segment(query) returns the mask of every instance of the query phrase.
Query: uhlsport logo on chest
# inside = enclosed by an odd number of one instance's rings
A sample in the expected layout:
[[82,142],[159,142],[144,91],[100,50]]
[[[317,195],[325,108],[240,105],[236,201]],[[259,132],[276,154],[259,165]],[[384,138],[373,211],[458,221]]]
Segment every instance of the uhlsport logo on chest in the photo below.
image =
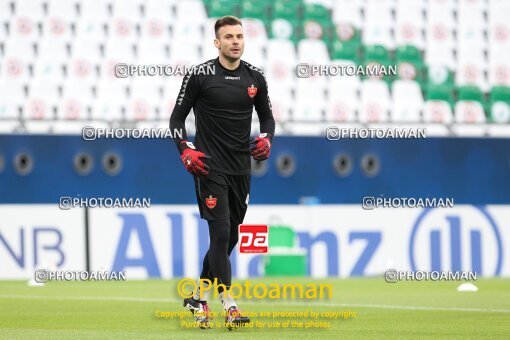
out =
[[252,84],[251,86],[247,88],[248,94],[251,97],[249,98],[254,98],[257,93],[257,87],[256,87]]

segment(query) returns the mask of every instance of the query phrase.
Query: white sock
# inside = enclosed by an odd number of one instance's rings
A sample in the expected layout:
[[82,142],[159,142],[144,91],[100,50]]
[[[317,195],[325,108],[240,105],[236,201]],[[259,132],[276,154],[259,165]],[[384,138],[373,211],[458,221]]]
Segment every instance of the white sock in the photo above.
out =
[[221,303],[222,303],[224,310],[227,311],[231,308],[229,307],[237,307],[237,306],[233,298],[229,292],[230,291],[224,290],[223,292],[219,294],[219,298]]
[[201,284],[204,288],[210,286],[206,283],[208,282],[200,282],[200,278],[197,283],[197,289],[194,294],[193,299],[198,301],[205,302],[209,299],[209,294],[210,290],[200,291],[200,286]]

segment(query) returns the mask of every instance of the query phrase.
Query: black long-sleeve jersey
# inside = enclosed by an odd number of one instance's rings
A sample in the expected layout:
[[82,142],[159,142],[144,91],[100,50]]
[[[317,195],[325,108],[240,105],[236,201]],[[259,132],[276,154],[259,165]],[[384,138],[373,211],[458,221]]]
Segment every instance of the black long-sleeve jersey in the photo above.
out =
[[[185,76],[174,108],[170,118],[170,131],[182,130],[182,139],[174,133],[174,140],[182,153],[181,140],[187,140],[185,125],[185,120],[192,107],[194,112],[196,128],[195,145],[198,150],[212,157],[205,161],[212,169],[229,174],[238,175],[250,174],[251,168],[249,143],[253,110],[254,105],[259,117],[261,133],[267,133],[270,139],[274,136],[275,124],[268,92],[267,82],[261,70],[242,60],[238,68],[231,70],[224,68],[217,57],[199,65]],[[213,74],[206,72],[212,68]]]

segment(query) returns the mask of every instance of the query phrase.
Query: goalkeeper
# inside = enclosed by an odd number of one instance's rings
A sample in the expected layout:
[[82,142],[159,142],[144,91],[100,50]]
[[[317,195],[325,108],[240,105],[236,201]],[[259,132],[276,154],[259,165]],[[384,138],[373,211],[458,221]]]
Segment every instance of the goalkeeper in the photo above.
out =
[[[240,20],[230,15],[217,20],[214,27],[216,36],[214,43],[220,56],[198,66],[196,70],[215,68],[214,75],[191,71],[185,76],[170,120],[170,131],[182,131],[182,138],[174,137],[184,166],[194,177],[195,189],[201,218],[208,220],[210,243],[209,248],[203,260],[203,266],[200,278],[218,282],[227,288],[219,287],[219,297],[225,311],[227,327],[250,322],[249,318],[242,316],[234,300],[228,293],[231,283],[231,266],[229,257],[238,241],[238,225],[243,222],[249,201],[251,163],[250,156],[259,161],[263,161],[269,157],[275,126],[265,78],[261,70],[240,59],[244,49],[244,37],[242,24]],[[206,293],[196,290],[193,297],[184,300],[184,306],[192,312],[201,328],[209,328],[209,310]],[[195,145],[186,138],[185,120],[192,107],[194,112],[196,128]],[[260,135],[250,143],[250,137],[253,106],[256,109],[260,123]]]

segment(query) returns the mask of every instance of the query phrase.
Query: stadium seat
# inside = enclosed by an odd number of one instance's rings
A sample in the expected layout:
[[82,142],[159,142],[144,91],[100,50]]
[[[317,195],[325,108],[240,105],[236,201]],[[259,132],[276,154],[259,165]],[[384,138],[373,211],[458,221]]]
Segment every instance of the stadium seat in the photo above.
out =
[[[176,15],[178,20],[189,23],[195,22],[198,23],[202,23],[207,19],[207,15],[204,4],[201,0],[188,0],[186,1],[180,1],[176,2]],[[189,14],[192,13],[192,15]]]
[[267,62],[265,66],[265,72],[268,79],[270,79],[270,84],[273,83],[278,84],[279,87],[293,87],[296,73],[297,58],[294,46],[289,40],[281,39],[272,39],[268,42],[267,49]]
[[72,57],[67,64],[67,79],[73,82],[87,84],[90,86],[94,85],[99,79],[98,74],[98,64],[91,60],[84,57]]
[[28,92],[28,96],[24,104],[22,114],[22,118],[29,120],[54,119],[54,111],[59,99],[59,95],[57,85],[45,82],[38,82],[30,85]]
[[179,46],[193,46],[197,48],[199,47],[199,44],[202,40],[204,36],[203,31],[203,22],[197,20],[191,23],[186,20],[183,20],[179,18],[174,23],[172,27],[172,44],[176,44],[175,39],[181,42],[186,42],[186,45],[176,45]]
[[392,85],[392,92],[393,104],[391,112],[391,120],[394,122],[419,122],[421,119],[421,113],[424,103],[423,97],[421,91],[420,86],[417,82],[410,80],[396,80]]
[[13,38],[4,41],[4,56],[14,56],[19,59],[28,64],[32,62],[35,58],[35,54],[34,43],[25,40],[21,40]]
[[14,55],[7,55],[0,60],[1,64],[0,72],[1,78],[7,81],[18,84],[24,83],[28,81],[30,77],[28,63]]
[[371,123],[386,122],[388,119],[388,113],[391,107],[391,98],[388,86],[386,82],[379,80],[366,80],[362,82],[360,96],[361,100],[359,114],[359,121],[363,123]]
[[328,99],[326,109],[326,120],[330,122],[352,122],[356,121],[356,115],[359,103],[358,88],[356,85],[356,81],[352,81],[349,77],[334,77],[330,82],[328,94]]
[[484,111],[483,102],[483,95],[481,91],[477,87],[471,86],[464,86],[458,88],[458,100],[455,104],[455,110],[454,108],[455,116],[455,122],[460,123],[467,123],[471,124],[476,123],[486,123],[486,117]]
[[448,86],[439,86],[429,85],[427,92],[426,100],[424,108],[424,121],[428,123],[433,123],[450,124],[453,120],[453,114],[452,109],[454,101],[453,100],[452,88]]
[[265,69],[265,63],[266,59],[264,56],[264,44],[249,43],[245,45],[245,47],[242,59],[255,66],[262,69]]
[[113,15],[117,17],[122,17],[136,19],[141,17],[141,5],[142,1],[138,0],[114,0],[112,5],[113,9]]
[[323,112],[325,108],[324,92],[324,88],[316,86],[307,78],[298,78],[296,86],[296,99],[294,105],[292,117],[293,121],[323,121]]
[[[12,8],[11,4],[13,3],[9,0],[0,0],[0,23],[7,22],[13,14]],[[0,40],[2,38],[1,34],[0,36]]]
[[271,22],[270,29],[270,38],[279,39],[288,39],[295,43],[297,43],[299,39],[298,30],[299,32],[300,22],[294,18],[290,19],[282,18],[277,18]]
[[263,45],[267,44],[268,37],[264,23],[262,20],[254,18],[242,18],[241,21],[242,21],[245,34],[246,41],[246,45]]
[[151,79],[137,78],[132,84],[130,88],[130,96],[126,108],[126,119],[134,121],[147,120],[152,120],[156,118],[156,110],[161,99],[160,96],[160,88],[158,84]]
[[344,0],[342,1],[334,1],[333,6],[333,22],[337,24],[342,23],[347,23],[351,24],[358,29],[362,27],[362,22],[363,22],[361,14],[362,2],[361,0]]
[[19,114],[21,105],[25,102],[25,95],[24,86],[21,84],[12,83],[5,78],[1,77],[0,80],[0,93],[3,93],[0,97],[0,119],[4,120],[9,119],[17,119],[21,116]]
[[49,0],[48,3],[48,15],[51,17],[55,17],[66,18],[66,20],[73,21],[77,18],[77,3],[73,1]]
[[9,26],[10,28],[10,37],[16,39],[20,39],[32,42],[36,42],[40,37],[40,33],[37,22],[32,18],[22,15],[16,15],[11,18]]
[[211,0],[208,7],[209,11],[209,15],[213,17],[221,17],[227,15],[233,15],[238,17],[241,10],[241,0]]
[[407,17],[398,17],[395,27],[395,43],[397,46],[408,45],[412,45],[417,47],[422,50],[425,46],[425,40],[423,36],[423,26],[417,21],[410,19]]
[[68,42],[72,40],[71,22],[68,18],[54,16],[53,17],[49,17],[44,20],[43,25],[43,37],[47,40],[51,40],[57,42]]
[[349,42],[344,42],[337,40],[332,43],[332,50],[331,54],[333,59],[340,60],[348,60],[353,62],[356,64],[361,64],[360,53],[360,44],[355,41],[351,43]]
[[14,2],[15,6],[15,13],[18,15],[22,15],[29,18],[33,19],[35,21],[41,21],[44,16],[44,3],[47,1],[39,0],[17,0]]
[[172,5],[169,1],[153,0],[146,0],[143,2],[144,10],[144,15],[145,19],[150,20],[157,20],[166,23],[172,23],[175,19],[174,13],[172,9]]
[[510,122],[510,88],[503,86],[499,86],[497,87],[493,87],[490,93],[490,118],[491,122],[505,124]]
[[484,63],[480,63],[480,61],[459,58],[458,63],[455,81],[457,85],[461,86],[468,85],[473,85],[479,87],[482,91],[487,92],[488,90],[488,84],[485,78],[485,71],[483,67]]
[[104,60],[117,60],[123,63],[131,63],[135,60],[134,45],[129,41],[120,40],[112,38],[105,42],[104,49]]
[[396,51],[396,60],[398,72],[398,78],[405,80],[415,80],[421,83],[423,82],[423,62],[421,54],[417,47],[412,45],[405,45],[399,47]]
[[155,64],[164,65],[168,60],[168,58],[165,45],[158,40],[150,40],[142,40],[138,43],[137,48],[137,59],[136,57],[137,64],[142,64],[146,65],[151,64]]
[[271,9],[271,0],[260,0],[255,3],[248,0],[244,0],[241,5],[241,16],[245,18],[255,18],[264,21],[270,17],[269,13]]
[[81,19],[83,19],[87,21],[91,20],[99,22],[107,22],[110,18],[110,14],[108,9],[108,5],[109,1],[107,0],[96,0],[92,1],[79,1],[80,15]]
[[156,17],[152,17],[142,21],[140,25],[141,37],[140,42],[148,40],[161,41],[164,43],[168,42],[170,38],[169,27],[166,22],[166,18],[165,20],[160,19]]
[[118,121],[123,119],[123,113],[124,107],[127,101],[127,95],[126,91],[127,87],[127,83],[122,80],[112,81],[105,78],[98,86],[96,92],[96,97],[93,104],[91,118],[97,120]]
[[304,39],[299,41],[298,46],[298,56],[299,62],[313,63],[320,64],[327,64],[330,60],[329,53],[326,45],[323,41],[319,40],[308,39]]
[[114,17],[110,19],[108,26],[108,30],[109,40],[123,41],[124,42],[133,44],[138,40],[137,29],[136,23],[132,19],[124,17]]
[[284,123],[290,121],[290,113],[292,109],[291,105],[293,101],[291,91],[287,88],[276,85],[276,82],[272,82],[268,79],[269,93],[270,99],[272,106],[273,115],[276,122]]
[[72,44],[71,49],[71,56],[76,57],[85,58],[90,60],[95,63],[100,62],[102,58],[100,49],[100,45],[95,40],[79,39]]
[[[61,120],[84,120],[88,119],[88,112],[89,108],[93,102],[92,89],[90,85],[86,83],[73,82],[72,80],[68,80],[63,88],[63,95],[57,110],[57,117]],[[101,119],[105,119],[107,117],[101,117]]]
[[81,43],[82,40],[93,41],[99,43],[106,39],[106,23],[97,20],[88,18],[81,18],[75,23],[76,28],[75,32],[76,38],[74,43]]
[[491,86],[496,86],[500,85],[505,86],[510,86],[510,66],[508,63],[508,56],[510,52],[510,45],[506,48],[497,47],[489,51],[489,66],[488,74],[489,82]]
[[68,44],[62,41],[55,41],[51,39],[45,39],[41,41],[38,47],[38,58],[46,60],[53,60],[56,62],[64,64],[69,60]]

